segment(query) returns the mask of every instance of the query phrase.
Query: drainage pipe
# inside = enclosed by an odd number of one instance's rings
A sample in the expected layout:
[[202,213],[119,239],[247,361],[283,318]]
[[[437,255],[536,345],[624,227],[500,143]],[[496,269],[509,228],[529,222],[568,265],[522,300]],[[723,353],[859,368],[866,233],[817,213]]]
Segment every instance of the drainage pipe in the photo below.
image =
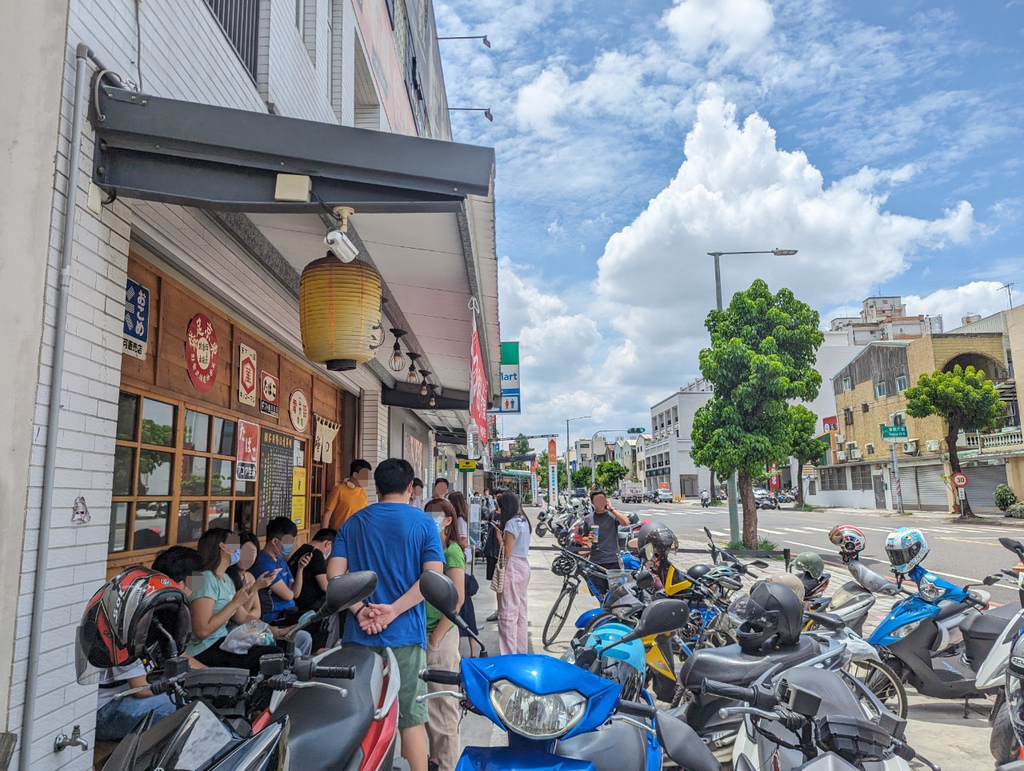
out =
[[38,670],[45,599],[48,551],[52,518],[54,483],[65,349],[76,206],[80,165],[82,127],[86,109],[87,81],[87,59],[91,57],[91,50],[83,43],[78,44],[76,55],[73,113],[68,155],[69,163],[60,268],[54,334],[41,502],[31,615],[29,643],[19,762],[22,771],[32,768],[33,727],[37,697]]

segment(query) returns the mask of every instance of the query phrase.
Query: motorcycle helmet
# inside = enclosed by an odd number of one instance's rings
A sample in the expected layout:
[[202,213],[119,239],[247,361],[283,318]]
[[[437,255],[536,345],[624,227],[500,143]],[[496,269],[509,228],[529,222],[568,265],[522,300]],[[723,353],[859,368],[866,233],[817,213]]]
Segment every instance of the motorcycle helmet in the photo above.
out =
[[805,594],[805,588],[803,583],[800,578],[790,573],[783,573],[771,577],[767,580],[780,585],[785,586],[791,590],[802,602]]
[[746,653],[759,653],[776,646],[794,645],[799,640],[804,606],[792,589],[778,582],[760,580],[753,585],[749,594],[734,601],[728,609],[728,616],[734,627],[737,641]]
[[890,562],[892,571],[898,575],[904,575],[921,563],[930,551],[926,541],[921,531],[915,528],[898,528],[887,536],[885,544],[885,551]]
[[[140,566],[134,566],[126,569],[105,583],[90,599],[77,630],[76,671],[78,682],[84,684],[97,682],[101,669],[129,665],[140,659],[159,664],[164,656],[182,654],[191,634],[191,615],[189,605],[182,590],[167,576]],[[169,644],[172,640],[177,650],[171,650]]]
[[802,572],[807,573],[812,577],[816,579],[820,578],[824,572],[824,564],[821,558],[816,552],[810,551],[805,551],[797,556],[793,564],[796,570]]
[[733,567],[729,565],[719,565],[712,568],[706,576],[707,580],[718,584],[725,589],[734,590],[739,590],[742,586],[742,580],[737,570]]
[[654,524],[644,536],[642,540],[638,540],[638,546],[643,557],[647,560],[652,560],[655,556],[664,557],[678,548],[678,540],[673,532],[665,524]]
[[702,579],[711,572],[711,567],[704,564],[696,564],[687,569],[687,574],[691,579],[696,580]]
[[639,639],[620,645],[606,651],[603,649],[617,642],[623,637],[633,631],[631,627],[622,622],[604,623],[594,629],[584,643],[584,648],[592,648],[599,654],[601,662],[601,676],[619,683],[624,687],[620,698],[634,700],[640,697],[646,670],[646,653],[644,645]]
[[857,558],[859,554],[866,546],[866,538],[861,530],[855,527],[847,525],[838,525],[829,532],[829,540],[839,548],[842,559],[847,563]]

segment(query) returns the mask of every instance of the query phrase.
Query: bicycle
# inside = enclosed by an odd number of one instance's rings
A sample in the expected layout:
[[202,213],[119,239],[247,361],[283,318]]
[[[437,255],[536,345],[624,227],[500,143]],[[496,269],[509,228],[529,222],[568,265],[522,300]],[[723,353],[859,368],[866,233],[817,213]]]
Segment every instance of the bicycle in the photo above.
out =
[[608,575],[610,571],[576,554],[562,550],[562,554],[555,558],[551,568],[554,573],[563,577],[563,585],[547,617],[542,634],[542,642],[545,648],[549,647],[562,631],[571,611],[573,603],[580,589],[580,585],[585,581],[589,591],[599,602],[603,602],[605,594],[599,591],[593,582],[594,574]]

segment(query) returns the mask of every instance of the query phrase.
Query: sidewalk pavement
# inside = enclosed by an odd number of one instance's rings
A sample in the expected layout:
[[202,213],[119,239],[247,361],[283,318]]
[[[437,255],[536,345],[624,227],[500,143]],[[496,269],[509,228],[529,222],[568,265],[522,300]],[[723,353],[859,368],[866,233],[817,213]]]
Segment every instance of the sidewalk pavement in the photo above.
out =
[[[990,731],[988,720],[991,701],[973,700],[969,718],[963,719],[963,702],[933,699],[921,696],[908,686],[910,708],[907,739],[923,755],[947,768],[967,771],[993,768],[988,749]],[[529,594],[529,652],[559,656],[566,650],[575,630],[574,621],[584,611],[597,606],[597,601],[584,591],[578,595],[564,629],[548,651],[544,649],[541,639],[544,624],[562,584],[562,579],[551,572],[550,567],[559,551],[553,537],[533,538],[530,552],[531,576]],[[481,587],[474,600],[478,625],[489,655],[499,655],[496,623],[483,620],[496,609],[495,596],[485,578],[485,568],[482,560],[474,566]],[[507,746],[506,733],[486,719],[478,715],[466,714],[460,726],[461,746]],[[895,600],[876,596],[876,602],[869,614],[865,630],[872,630],[889,611]],[[827,593],[832,594],[849,579],[843,566],[829,566],[833,576]],[[755,571],[763,578],[785,572],[781,560],[771,560],[768,569]],[[684,567],[710,559],[710,554],[705,558],[696,553],[679,556],[678,564]],[[706,542],[687,540],[679,542],[682,549],[706,549]]]

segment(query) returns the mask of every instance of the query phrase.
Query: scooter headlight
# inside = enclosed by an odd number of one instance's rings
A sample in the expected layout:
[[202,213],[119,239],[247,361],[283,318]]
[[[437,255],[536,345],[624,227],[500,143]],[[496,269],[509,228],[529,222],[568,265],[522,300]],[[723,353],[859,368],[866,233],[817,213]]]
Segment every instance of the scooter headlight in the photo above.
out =
[[508,729],[527,738],[536,739],[553,739],[563,736],[579,723],[585,714],[587,699],[575,690],[549,694],[536,694],[502,678],[492,684],[489,697],[492,706]]
[[918,628],[921,622],[920,621],[916,621],[898,628],[893,632],[893,636],[900,639],[905,638]]
[[944,594],[945,590],[932,581],[923,576],[918,585],[918,592],[921,598],[927,602],[934,603]]

